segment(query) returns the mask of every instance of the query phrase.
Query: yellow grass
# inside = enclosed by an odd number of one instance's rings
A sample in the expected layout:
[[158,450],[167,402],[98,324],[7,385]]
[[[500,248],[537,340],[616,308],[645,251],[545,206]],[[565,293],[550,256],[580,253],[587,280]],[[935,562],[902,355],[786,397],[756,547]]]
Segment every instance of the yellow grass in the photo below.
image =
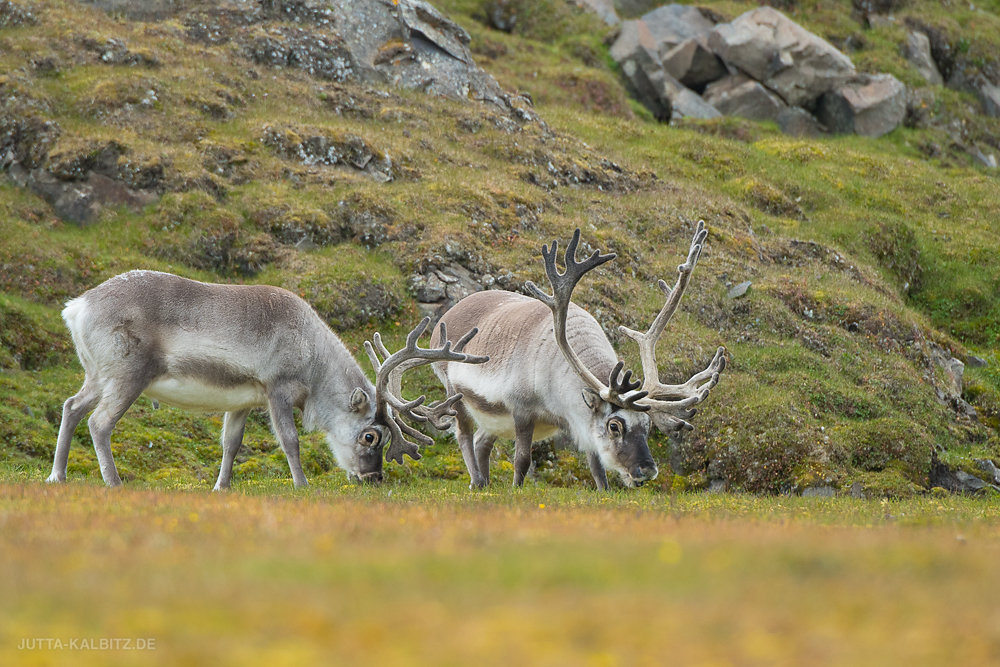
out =
[[[459,483],[420,488],[333,488],[255,495],[129,489],[109,490],[89,484],[4,483],[0,490],[0,665],[19,664],[580,664],[589,665],[679,664],[984,664],[1000,660],[999,510],[987,501],[927,497],[902,503],[826,499],[602,494],[541,488],[470,495]],[[101,640],[154,642],[148,650],[99,650]]]

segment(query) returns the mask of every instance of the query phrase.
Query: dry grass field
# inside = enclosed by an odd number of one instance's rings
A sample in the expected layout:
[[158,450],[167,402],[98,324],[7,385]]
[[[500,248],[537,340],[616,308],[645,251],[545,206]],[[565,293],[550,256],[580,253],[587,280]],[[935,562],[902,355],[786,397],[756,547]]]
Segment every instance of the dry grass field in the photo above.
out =
[[0,486],[0,665],[91,664],[548,664],[621,665],[986,664],[1000,661],[1000,575],[1000,507],[988,500],[928,496],[902,501],[617,492],[609,494],[535,486],[516,493],[503,487],[472,495],[458,482],[361,487],[329,486],[291,492],[279,482],[243,485],[230,494],[145,488],[110,490],[87,482],[53,487],[30,481],[9,481]]

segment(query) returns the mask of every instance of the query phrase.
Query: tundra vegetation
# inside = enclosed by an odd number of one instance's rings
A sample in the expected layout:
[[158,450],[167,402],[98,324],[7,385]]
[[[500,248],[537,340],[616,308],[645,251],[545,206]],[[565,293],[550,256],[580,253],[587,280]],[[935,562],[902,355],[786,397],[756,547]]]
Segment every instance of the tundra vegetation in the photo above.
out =
[[[596,247],[617,253],[617,262],[597,268],[575,300],[602,321],[639,329],[659,308],[655,281],[676,271],[674,253],[699,218],[710,230],[697,278],[658,349],[663,382],[678,382],[705,367],[720,344],[728,347],[731,365],[689,434],[673,443],[654,437],[650,447],[662,470],[656,489],[718,487],[757,493],[796,493],[815,487],[873,497],[910,495],[931,488],[934,464],[991,481],[976,461],[1000,460],[1000,324],[997,171],[978,165],[958,145],[1000,135],[973,95],[918,83],[898,48],[906,20],[937,27],[939,42],[952,45],[951,66],[994,72],[1000,21],[993,5],[946,10],[931,2],[906,2],[892,23],[864,21],[839,3],[786,3],[789,16],[838,45],[852,45],[856,66],[894,74],[934,104],[912,109],[911,123],[878,140],[856,137],[790,138],[771,126],[732,118],[659,125],[629,99],[607,56],[607,26],[557,1],[529,5],[549,18],[520,22],[511,34],[490,29],[479,2],[442,2],[439,8],[469,30],[473,55],[508,90],[529,92],[542,122],[520,119],[491,105],[313,75],[290,60],[280,68],[237,42],[213,43],[193,17],[141,22],[84,3],[5,3],[0,38],[0,127],[22,168],[41,167],[54,178],[105,177],[151,197],[133,206],[102,206],[81,226],[42,196],[46,186],[20,187],[6,147],[0,189],[0,443],[5,469],[42,470],[54,444],[61,400],[78,386],[81,372],[58,312],[65,300],[132,267],[165,270],[202,280],[274,284],[304,296],[361,360],[361,343],[377,328],[394,349],[426,310],[442,309],[440,277],[519,291],[526,280],[545,280],[537,248],[580,225]],[[216,475],[220,417],[194,417],[139,401],[119,428],[115,454],[122,478],[204,485]],[[252,414],[236,468],[238,478],[282,475],[283,457],[260,414]],[[389,480],[457,477],[464,468],[456,447],[439,434],[421,462],[387,468]],[[555,485],[591,485],[585,460],[559,447],[537,453],[533,479]],[[320,441],[303,441],[303,465],[308,478],[341,477]],[[99,464],[82,429],[69,453],[69,476],[98,477]],[[444,396],[429,369],[416,370],[410,392]],[[616,330],[606,332],[629,368],[639,368],[638,353]],[[734,17],[750,4],[709,3],[720,15]],[[493,455],[500,466],[511,466],[512,446],[503,442]],[[970,362],[956,388],[951,359]],[[743,297],[729,298],[732,286],[752,282]],[[293,25],[271,18],[275,34]]]
[[[155,637],[158,650],[140,654],[75,651],[74,663],[236,661],[297,664],[337,656],[347,661],[582,662],[882,663],[895,661],[988,663],[1000,659],[996,604],[997,506],[994,498],[954,496],[934,486],[947,479],[992,481],[979,462],[1000,462],[1000,176],[969,156],[972,144],[999,154],[1000,125],[971,93],[925,83],[901,53],[909,23],[925,26],[940,64],[996,77],[1000,47],[1000,3],[786,0],[772,4],[849,54],[860,71],[892,73],[913,91],[906,124],[878,140],[858,137],[790,138],[773,126],[732,118],[661,125],[629,98],[608,53],[610,27],[558,0],[519,3],[525,16],[508,34],[490,28],[480,0],[442,0],[434,4],[470,32],[473,57],[508,90],[527,92],[542,123],[507,116],[489,105],[316,75],[287,57],[280,67],[267,53],[296,53],[294,21],[247,28],[251,43],[275,48],[250,52],[178,17],[142,23],[69,0],[0,0],[0,549],[1,663],[49,662],[64,655],[17,650],[22,638]],[[148,267],[206,281],[282,285],[310,302],[358,360],[374,330],[395,350],[415,323],[470,283],[519,291],[527,280],[545,284],[537,249],[577,227],[618,260],[594,270],[574,300],[601,320],[641,330],[662,304],[654,281],[677,271],[676,252],[700,218],[710,230],[695,280],[658,348],[663,382],[678,382],[705,367],[720,344],[730,353],[726,373],[682,440],[649,440],[661,474],[646,487],[593,494],[586,459],[564,448],[539,449],[525,488],[511,491],[513,446],[499,441],[492,458],[499,482],[470,495],[458,447],[439,432],[420,460],[385,467],[386,483],[375,489],[349,485],[319,434],[302,437],[301,462],[311,488],[292,490],[285,460],[261,411],[250,413],[230,495],[207,494],[218,473],[220,419],[136,402],[114,432],[113,453],[126,489],[107,493],[87,430],[78,429],[69,452],[67,486],[45,487],[64,401],[84,378],[59,313],[65,301],[125,270]],[[72,210],[11,167],[10,141],[18,146],[17,162],[63,180],[125,183],[120,205]],[[429,368],[408,376],[407,395],[445,396]],[[642,367],[634,346],[614,329],[606,332],[629,368]],[[699,4],[731,20],[755,3],[707,0]],[[956,387],[954,358],[967,363]]]

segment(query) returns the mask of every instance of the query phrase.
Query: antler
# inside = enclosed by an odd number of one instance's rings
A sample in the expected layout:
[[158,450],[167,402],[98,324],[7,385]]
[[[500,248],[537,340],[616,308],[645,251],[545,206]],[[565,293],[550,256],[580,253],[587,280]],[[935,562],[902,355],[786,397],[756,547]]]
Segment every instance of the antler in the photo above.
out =
[[415,460],[421,458],[418,444],[406,439],[405,434],[417,439],[421,445],[430,445],[434,440],[406,423],[403,418],[419,423],[428,421],[438,429],[445,429],[448,425],[446,418],[455,416],[454,404],[462,398],[462,394],[454,394],[441,401],[424,406],[425,395],[407,402],[401,395],[401,376],[407,370],[436,361],[454,361],[464,363],[484,363],[490,357],[464,354],[464,347],[479,331],[474,328],[467,333],[452,347],[452,342],[448,340],[445,322],[440,323],[441,340],[445,341],[441,348],[419,348],[417,342],[427,329],[431,318],[426,316],[407,336],[405,348],[391,354],[382,342],[380,334],[376,332],[372,342],[365,341],[365,348],[376,372],[375,395],[376,419],[387,425],[391,433],[391,443],[386,452],[386,460],[394,460],[402,464],[404,453]]
[[720,373],[724,370],[726,363],[724,347],[719,347],[709,366],[681,385],[667,385],[660,382],[655,352],[656,343],[678,306],[702,251],[707,234],[704,222],[700,220],[697,224],[686,262],[678,266],[678,278],[672,289],[662,280],[658,280],[658,286],[666,296],[666,301],[647,331],[643,333],[623,326],[619,327],[620,331],[638,343],[644,379],[642,389],[647,395],[640,403],[657,412],[666,413],[673,417],[663,417],[669,425],[665,431],[691,427],[686,421],[694,414],[693,406],[705,400],[710,390],[717,384]]
[[649,408],[638,407],[634,402],[646,396],[645,392],[625,395],[639,386],[630,382],[631,371],[627,371],[621,382],[618,378],[625,363],[620,362],[611,373],[608,384],[603,383],[584,365],[567,340],[566,325],[572,291],[583,275],[594,268],[615,258],[615,253],[603,255],[597,250],[588,258],[581,262],[576,262],[576,252],[582,232],[577,228],[565,251],[564,260],[566,271],[560,274],[556,265],[558,241],[554,240],[550,249],[548,245],[543,245],[542,254],[547,275],[553,289],[553,296],[546,294],[531,281],[525,282],[525,288],[531,295],[544,303],[552,310],[556,342],[566,359],[583,381],[600,395],[602,399],[620,406],[644,410]]

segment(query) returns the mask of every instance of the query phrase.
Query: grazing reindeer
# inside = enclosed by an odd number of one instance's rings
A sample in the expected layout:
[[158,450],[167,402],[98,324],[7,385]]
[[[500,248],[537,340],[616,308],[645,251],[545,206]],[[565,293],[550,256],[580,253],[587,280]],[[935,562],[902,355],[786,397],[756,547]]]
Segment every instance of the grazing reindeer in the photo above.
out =
[[690,430],[695,405],[705,400],[725,366],[725,348],[719,347],[709,366],[680,385],[666,385],[659,382],[655,353],[656,342],[677,307],[702,250],[708,232],[699,221],[686,262],[678,267],[678,279],[673,289],[658,281],[667,301],[645,334],[621,326],[621,330],[639,344],[645,382],[632,381],[597,321],[589,313],[569,301],[575,285],[586,272],[614,258],[614,254],[601,255],[598,250],[581,263],[575,260],[581,231],[577,229],[565,252],[566,273],[559,273],[555,264],[558,242],[542,247],[545,269],[555,293],[550,297],[529,281],[525,286],[534,298],[506,291],[484,291],[467,296],[443,315],[442,320],[453,331],[481,331],[468,347],[470,353],[489,354],[490,360],[479,367],[441,362],[432,366],[450,394],[459,390],[465,398],[457,407],[456,434],[474,488],[489,483],[489,458],[496,437],[513,437],[515,442],[514,485],[521,486],[530,464],[530,444],[564,429],[586,455],[597,488],[607,489],[606,467],[618,472],[627,485],[634,486],[656,477],[658,471],[647,444],[651,421],[662,431]]
[[304,428],[323,431],[338,463],[353,479],[382,481],[382,448],[390,440],[385,460],[420,459],[417,444],[406,439],[404,433],[427,445],[431,440],[402,420],[428,421],[443,429],[461,395],[453,395],[433,405],[423,405],[423,397],[408,402],[399,397],[400,376],[403,370],[434,361],[481,364],[486,358],[461,353],[476,331],[471,330],[452,348],[443,324],[438,334],[443,344],[435,349],[418,348],[417,341],[430,323],[427,317],[409,334],[405,348],[389,356],[376,332],[375,339],[386,360],[376,365],[377,378],[374,387],[344,345],[304,300],[279,287],[207,284],[160,272],[133,271],[116,276],[67,303],[63,313],[86,376],[81,390],[65,402],[49,483],[65,481],[69,446],[78,422],[92,409],[89,426],[104,481],[110,486],[121,485],[110,447],[110,435],[117,422],[140,395],[194,411],[225,411],[222,433],[223,458],[215,490],[228,488],[249,412],[254,407],[268,407],[275,434],[285,454],[296,487],[308,484],[301,467],[293,407],[301,408]]

